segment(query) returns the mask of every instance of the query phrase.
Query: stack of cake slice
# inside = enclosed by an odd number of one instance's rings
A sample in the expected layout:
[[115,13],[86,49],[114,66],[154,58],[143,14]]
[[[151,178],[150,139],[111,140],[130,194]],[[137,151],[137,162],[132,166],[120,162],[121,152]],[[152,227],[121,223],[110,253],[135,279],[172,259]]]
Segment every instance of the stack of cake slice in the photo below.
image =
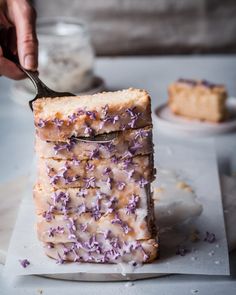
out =
[[34,196],[37,218],[37,232],[39,240],[43,243],[46,254],[61,263],[67,261],[105,263],[132,262],[136,263],[151,262],[157,257],[158,247],[154,223],[153,203],[150,185],[154,178],[151,109],[150,98],[146,91],[137,89],[129,89],[115,92],[106,92],[90,96],[82,96],[38,99],[33,105],[36,130],[36,152],[38,156],[38,175],[34,190]]

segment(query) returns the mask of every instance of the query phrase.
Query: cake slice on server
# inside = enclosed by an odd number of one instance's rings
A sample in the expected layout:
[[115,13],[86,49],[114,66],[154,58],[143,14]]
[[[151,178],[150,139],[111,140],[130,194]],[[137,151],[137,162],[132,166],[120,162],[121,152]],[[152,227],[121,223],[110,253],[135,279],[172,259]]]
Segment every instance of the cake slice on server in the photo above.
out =
[[44,98],[36,100],[33,104],[35,126],[37,134],[42,140],[55,141],[65,141],[73,136],[78,137],[89,137],[105,133],[148,126],[152,124],[151,115],[151,104],[149,95],[146,91],[138,89],[128,89],[126,90],[111,92],[106,92],[88,96],[61,97],[57,98]]
[[[153,261],[158,256],[158,244],[155,227],[152,195],[150,185],[154,178],[151,111],[150,97],[146,91],[137,89],[127,89],[122,91],[102,93],[90,96],[55,98],[43,98],[35,101],[33,105],[36,130],[36,142],[35,147],[38,157],[38,175],[37,182],[34,188],[34,199],[37,217],[37,232],[39,240],[43,243],[45,253],[59,262],[71,261],[105,263],[131,262],[140,263]],[[116,137],[106,142],[93,142],[94,137],[111,132],[116,132]]]

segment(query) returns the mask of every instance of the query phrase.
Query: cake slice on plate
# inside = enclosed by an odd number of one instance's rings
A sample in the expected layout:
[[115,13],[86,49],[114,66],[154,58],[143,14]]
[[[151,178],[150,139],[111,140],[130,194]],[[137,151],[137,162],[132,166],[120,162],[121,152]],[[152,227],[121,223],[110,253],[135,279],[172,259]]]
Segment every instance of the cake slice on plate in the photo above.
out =
[[227,96],[227,92],[225,86],[211,83],[205,80],[197,81],[199,80],[179,79],[179,80],[171,84],[168,89],[168,105],[173,113],[190,119],[197,119],[205,121],[214,122],[220,122],[225,119],[227,114],[225,105]]

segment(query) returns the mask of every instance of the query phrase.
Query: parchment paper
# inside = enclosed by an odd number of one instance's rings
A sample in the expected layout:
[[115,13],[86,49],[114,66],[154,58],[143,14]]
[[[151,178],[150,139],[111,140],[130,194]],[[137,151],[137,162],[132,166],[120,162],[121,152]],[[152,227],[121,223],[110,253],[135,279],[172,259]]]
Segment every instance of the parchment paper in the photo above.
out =
[[[20,208],[17,220],[10,244],[4,271],[6,275],[53,274],[74,273],[99,273],[112,274],[121,273],[125,274],[134,273],[144,274],[151,273],[170,273],[193,274],[224,275],[229,274],[228,250],[227,245],[224,222],[220,189],[217,166],[213,142],[209,141],[195,143],[194,147],[191,145],[174,142],[168,140],[168,144],[164,141],[158,144],[158,148],[156,152],[158,160],[154,163],[157,168],[161,166],[174,171],[184,180],[192,186],[197,196],[197,201],[203,206],[203,210],[200,216],[175,228],[168,231],[164,231],[161,238],[161,258],[155,262],[135,268],[125,265],[94,264],[84,263],[74,263],[59,265],[53,260],[45,256],[41,244],[38,242],[34,228],[35,217],[34,216],[34,208],[32,202],[32,187],[28,186],[24,199]],[[200,241],[193,243],[188,237],[190,231],[197,229],[199,233]],[[205,231],[216,234],[216,241],[213,243],[204,242]],[[180,244],[188,249],[188,251],[185,256],[176,255],[176,246]],[[18,259],[28,259],[31,264],[26,268],[22,268]]]

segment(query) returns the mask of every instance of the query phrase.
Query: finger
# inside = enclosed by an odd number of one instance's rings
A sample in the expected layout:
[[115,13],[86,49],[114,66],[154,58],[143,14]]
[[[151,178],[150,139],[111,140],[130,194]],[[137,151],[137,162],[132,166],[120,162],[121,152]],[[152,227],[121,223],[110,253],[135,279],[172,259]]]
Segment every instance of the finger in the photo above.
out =
[[26,2],[22,4],[15,0],[12,10],[13,17],[16,28],[17,42],[17,47],[19,59],[22,66],[27,69],[33,71],[37,70],[38,64],[38,43],[36,35],[36,14],[32,7]]
[[20,80],[25,78],[25,75],[14,63],[7,59],[1,56],[0,57],[0,75],[2,75],[15,80]]

